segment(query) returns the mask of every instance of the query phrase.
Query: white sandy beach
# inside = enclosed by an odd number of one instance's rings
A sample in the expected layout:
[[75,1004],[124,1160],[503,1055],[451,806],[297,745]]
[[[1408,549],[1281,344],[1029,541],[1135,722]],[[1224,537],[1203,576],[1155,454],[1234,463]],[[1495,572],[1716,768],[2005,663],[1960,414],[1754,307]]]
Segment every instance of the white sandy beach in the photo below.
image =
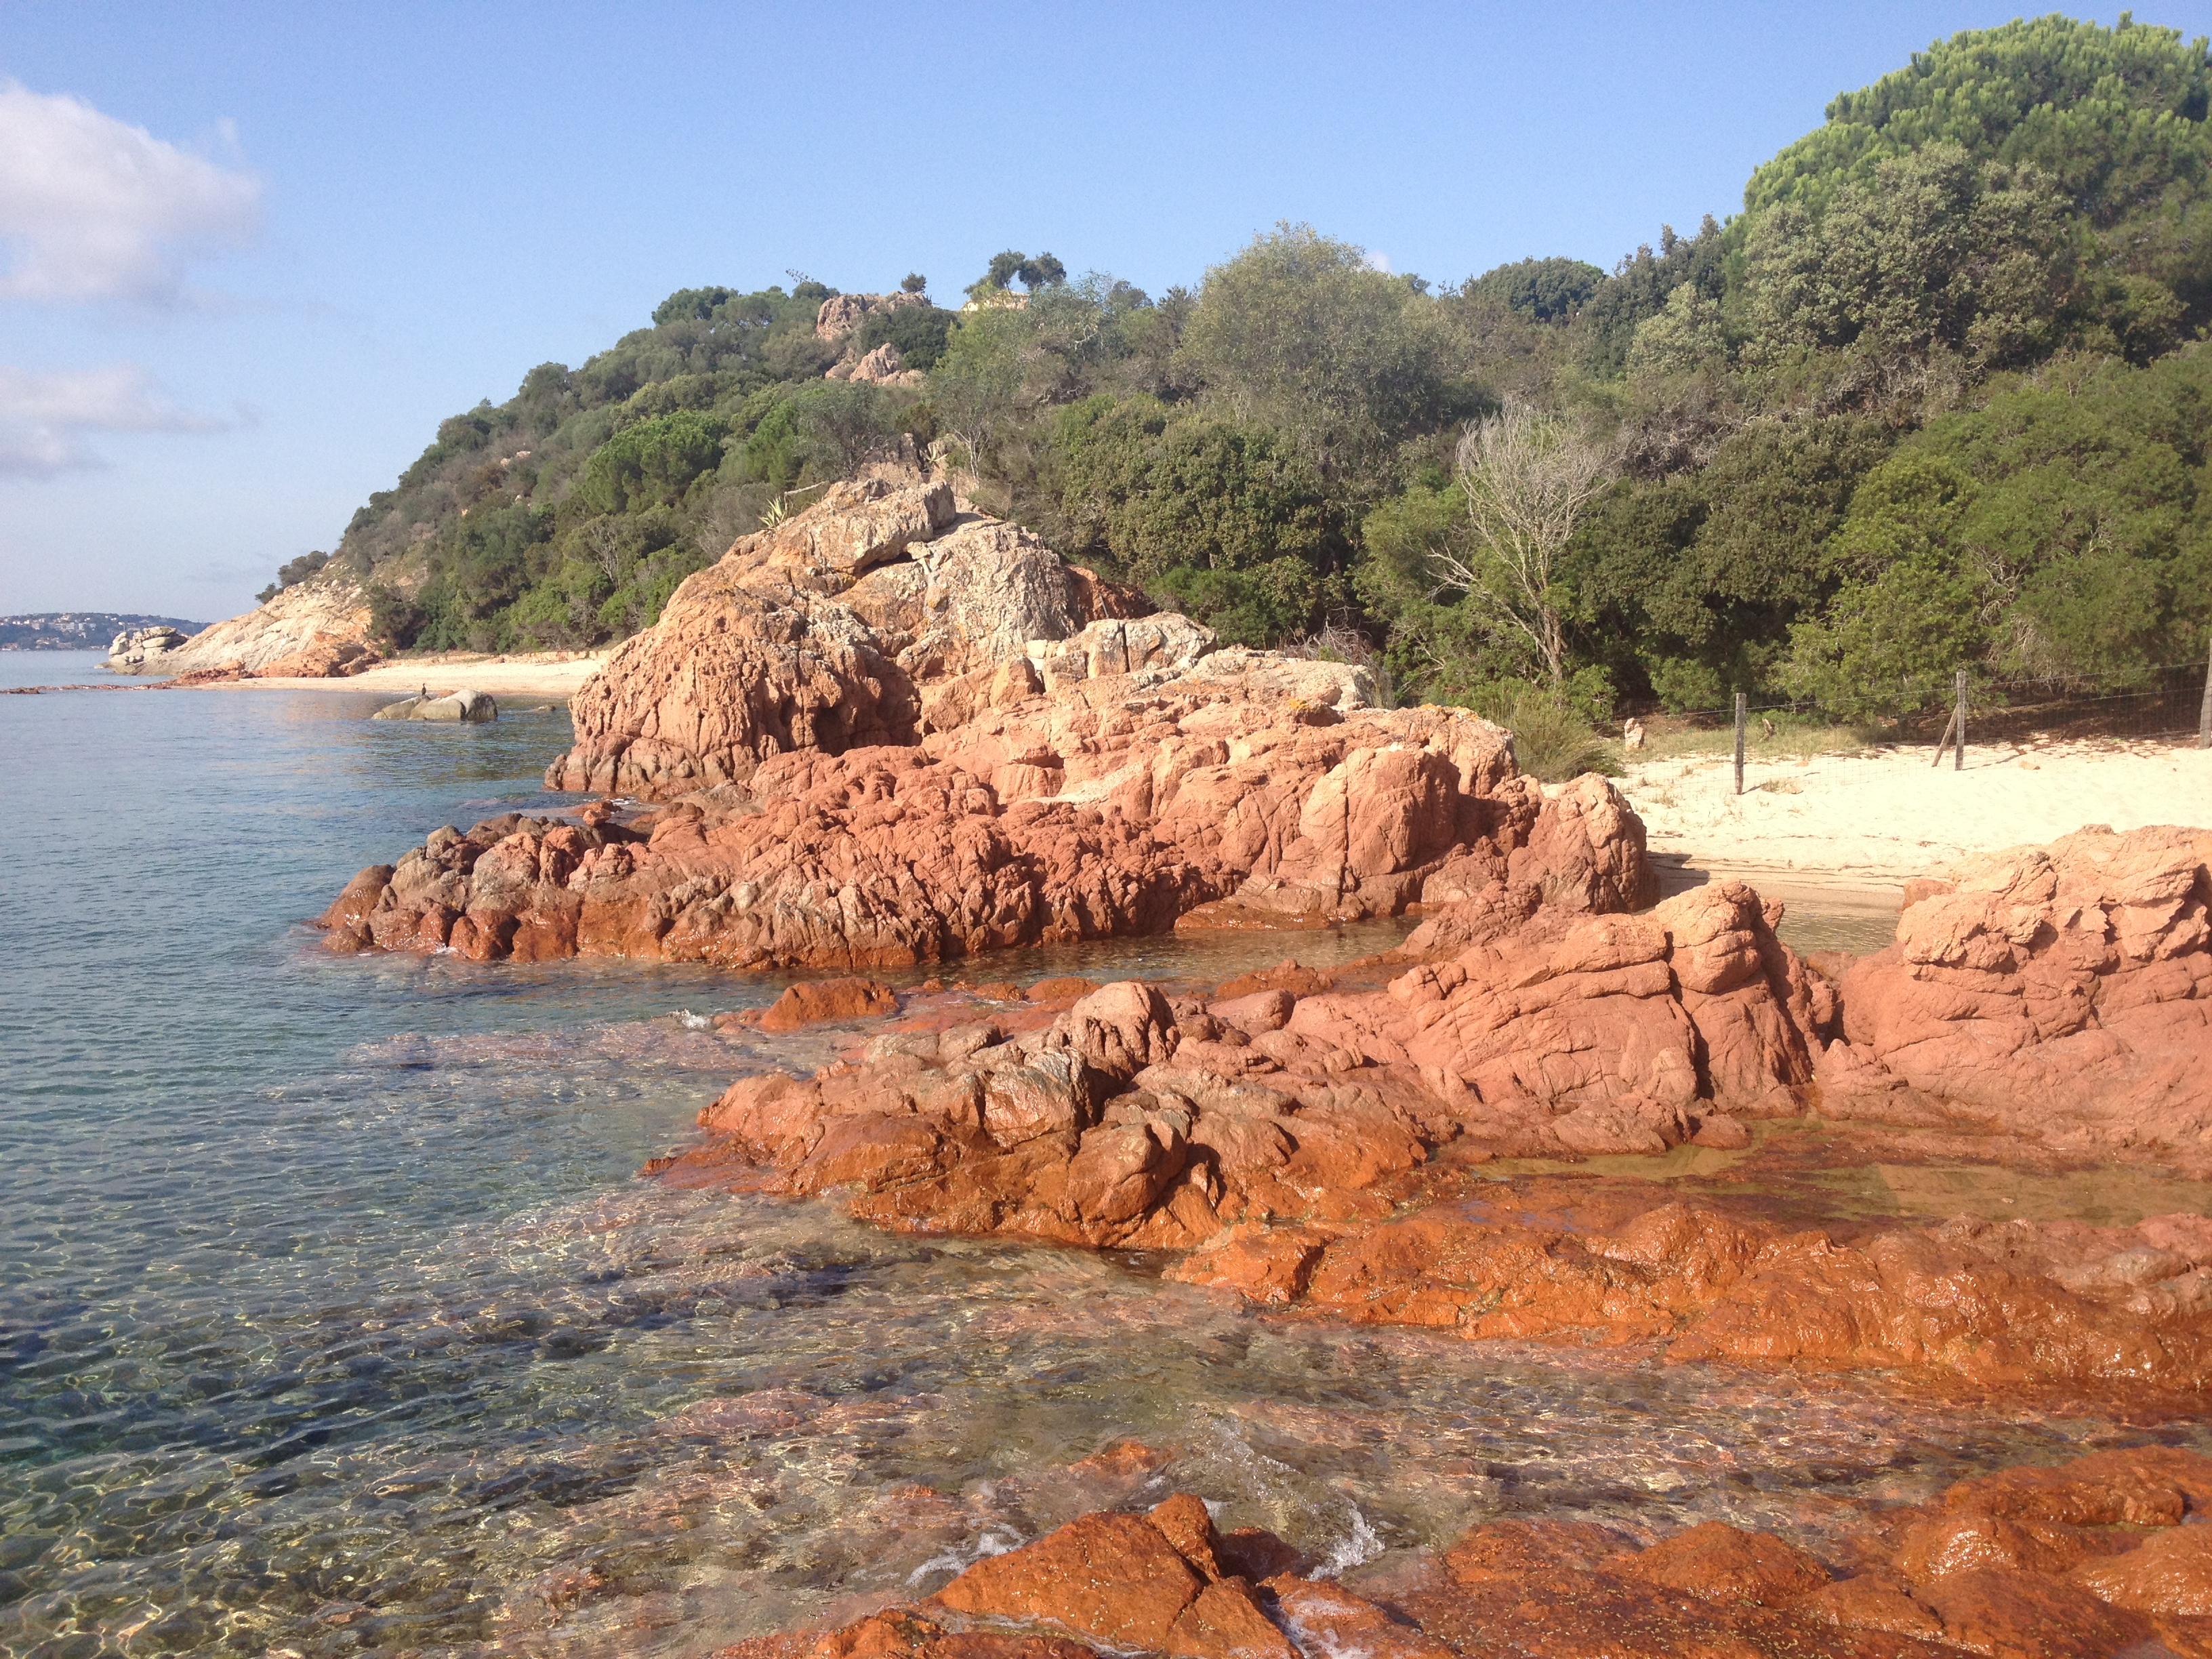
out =
[[1964,770],[1931,767],[1928,748],[1747,761],[1743,795],[1735,795],[1729,757],[1686,757],[1638,763],[1618,782],[1647,826],[1648,845],[1670,890],[1697,883],[1701,872],[1741,876],[1776,896],[1818,890],[1826,902],[1856,896],[1867,904],[1895,905],[1902,883],[1970,855],[2051,840],[2094,823],[2124,830],[2160,823],[2212,826],[2212,751],[2165,743],[2097,740],[1969,748]]
[[394,697],[414,693],[426,686],[436,696],[466,688],[488,692],[495,697],[565,701],[607,661],[610,652],[592,653],[547,653],[495,656],[456,653],[381,664],[362,673],[337,679],[264,678],[220,684],[212,689],[389,692]]

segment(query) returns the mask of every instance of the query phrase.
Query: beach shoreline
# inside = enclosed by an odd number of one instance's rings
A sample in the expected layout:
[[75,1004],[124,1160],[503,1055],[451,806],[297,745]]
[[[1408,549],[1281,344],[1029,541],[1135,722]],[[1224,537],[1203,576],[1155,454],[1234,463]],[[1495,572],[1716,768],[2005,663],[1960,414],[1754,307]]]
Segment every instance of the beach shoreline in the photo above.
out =
[[2014,743],[1969,748],[1964,769],[1932,766],[1925,747],[1747,759],[1744,793],[1735,794],[1729,756],[1683,756],[1633,763],[1616,782],[1646,827],[1647,850],[1665,895],[1730,877],[1745,880],[1771,898],[1816,898],[1824,908],[1898,908],[1907,880],[1942,874],[1957,863],[2017,846],[2041,844],[2099,823],[2121,832],[2154,824],[2203,825],[2212,822],[2212,753],[2185,742],[2114,738]]
[[611,650],[588,653],[571,653],[489,654],[451,653],[383,662],[358,674],[332,678],[264,677],[216,682],[193,689],[349,692],[387,692],[396,696],[415,694],[426,686],[436,696],[465,688],[486,692],[497,698],[521,697],[566,701],[608,661]]

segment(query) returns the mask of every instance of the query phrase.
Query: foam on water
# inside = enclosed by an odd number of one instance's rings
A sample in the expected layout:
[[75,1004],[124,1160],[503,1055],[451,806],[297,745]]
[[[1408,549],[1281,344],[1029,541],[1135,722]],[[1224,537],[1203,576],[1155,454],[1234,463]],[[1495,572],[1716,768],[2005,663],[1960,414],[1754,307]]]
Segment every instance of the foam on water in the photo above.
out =
[[[454,957],[331,958],[301,926],[353,872],[435,827],[541,804],[535,773],[568,734],[558,712],[462,729],[367,723],[374,695],[128,692],[0,698],[0,784],[16,836],[0,885],[12,946],[0,963],[0,1653],[15,1654],[702,1653],[738,1637],[916,1594],[1087,1509],[1188,1489],[1340,1566],[1441,1543],[1488,1515],[1537,1510],[1604,1520],[1646,1535],[1716,1515],[1820,1541],[1873,1498],[1923,1498],[1960,1474],[2110,1437],[2108,1425],[1898,1403],[1864,1381],[1792,1382],[1630,1358],[1261,1318],[1127,1259],[865,1231],[827,1205],[665,1191],[631,1178],[739,1070],[818,1062],[831,1039],[713,1032],[702,1012],[765,1004],[787,981],[618,963],[477,966]],[[1342,959],[1389,941],[1389,929],[1304,940],[1141,941],[984,967],[978,978],[1063,971],[1218,975],[1289,954]],[[0,669],[15,684],[93,679],[91,664],[21,653]],[[1123,1437],[1160,1456],[1083,1462]]]

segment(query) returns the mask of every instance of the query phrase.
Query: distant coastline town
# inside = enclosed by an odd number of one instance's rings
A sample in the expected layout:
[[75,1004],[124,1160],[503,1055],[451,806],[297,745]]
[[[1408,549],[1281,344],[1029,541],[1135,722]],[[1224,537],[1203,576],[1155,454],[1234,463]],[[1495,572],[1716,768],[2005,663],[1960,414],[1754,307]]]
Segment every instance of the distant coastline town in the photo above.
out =
[[118,634],[166,624],[189,636],[208,626],[202,622],[150,614],[66,611],[0,617],[0,651],[105,649]]

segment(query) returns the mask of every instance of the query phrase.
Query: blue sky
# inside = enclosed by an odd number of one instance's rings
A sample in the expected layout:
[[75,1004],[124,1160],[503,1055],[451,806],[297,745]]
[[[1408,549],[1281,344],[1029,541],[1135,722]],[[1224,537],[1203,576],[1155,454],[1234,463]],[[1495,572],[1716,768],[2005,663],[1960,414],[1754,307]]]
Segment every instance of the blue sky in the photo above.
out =
[[[1187,282],[1277,219],[1304,220],[1440,283],[1530,254],[1571,253],[1607,264],[1659,229],[1734,210],[1752,167],[1820,120],[1827,99],[1900,65],[1934,38],[2016,15],[2004,5],[125,5],[0,3],[0,612],[85,607],[217,617],[244,609],[281,561],[335,540],[355,507],[413,459],[445,414],[508,394],[537,362],[581,362],[679,286],[781,283],[793,268],[847,289],[880,289],[915,269],[951,295],[1006,246],[1121,275],[1154,292]],[[2137,10],[2191,36],[2212,33],[2212,0]]]

